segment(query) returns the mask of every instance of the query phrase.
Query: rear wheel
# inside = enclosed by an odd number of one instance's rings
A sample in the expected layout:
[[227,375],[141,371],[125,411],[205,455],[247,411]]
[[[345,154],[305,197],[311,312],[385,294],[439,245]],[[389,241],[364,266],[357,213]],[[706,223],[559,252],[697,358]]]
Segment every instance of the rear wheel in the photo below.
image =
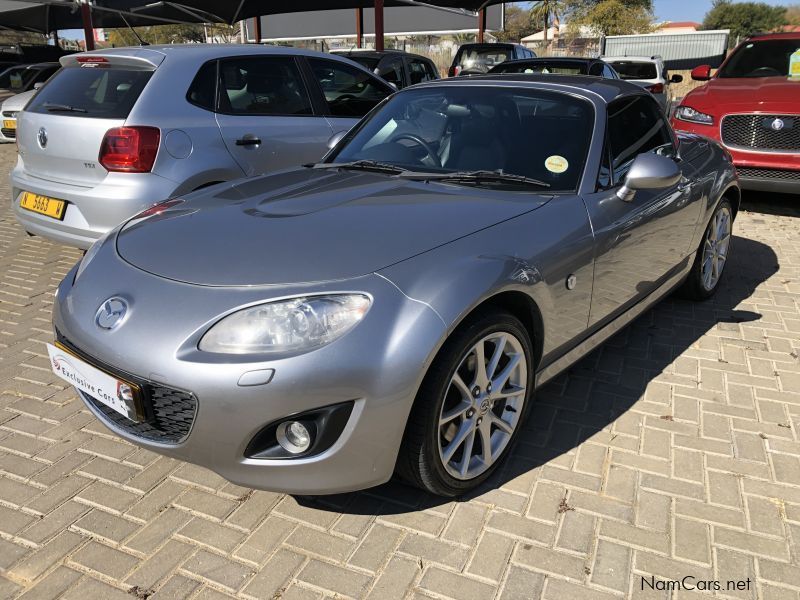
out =
[[524,325],[510,313],[492,310],[481,313],[457,330],[446,343],[434,362],[421,387],[409,418],[398,463],[398,473],[410,483],[436,494],[446,496],[460,495],[475,487],[489,477],[507,455],[526,416],[533,387],[533,372],[531,342]]
[[732,237],[733,211],[730,202],[724,198],[717,206],[704,234],[703,239],[697,252],[693,266],[680,291],[687,298],[698,300],[704,300],[711,297],[716,291],[723,275],[729,254]]

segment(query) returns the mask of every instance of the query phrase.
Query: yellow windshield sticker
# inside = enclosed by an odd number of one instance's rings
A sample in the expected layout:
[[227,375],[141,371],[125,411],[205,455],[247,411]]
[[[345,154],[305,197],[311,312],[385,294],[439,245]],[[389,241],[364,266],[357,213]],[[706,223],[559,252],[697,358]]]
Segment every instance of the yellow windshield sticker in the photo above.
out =
[[790,56],[789,71],[789,76],[792,78],[800,78],[800,49],[798,49]]
[[559,174],[563,173],[567,171],[569,167],[569,163],[564,157],[557,155],[552,155],[546,159],[545,164],[546,169],[553,173]]

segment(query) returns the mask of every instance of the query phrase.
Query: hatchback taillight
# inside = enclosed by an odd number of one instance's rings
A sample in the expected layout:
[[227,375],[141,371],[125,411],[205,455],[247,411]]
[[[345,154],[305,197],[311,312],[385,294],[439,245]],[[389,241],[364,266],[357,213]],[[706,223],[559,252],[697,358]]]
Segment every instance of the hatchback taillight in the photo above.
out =
[[136,173],[143,173],[151,171],[155,161],[160,141],[160,129],[153,127],[139,126],[113,128],[107,131],[102,143],[99,156],[99,162],[108,171]]
[[664,85],[661,83],[660,83],[649,86],[648,85],[645,89],[654,94],[663,93],[664,91]]

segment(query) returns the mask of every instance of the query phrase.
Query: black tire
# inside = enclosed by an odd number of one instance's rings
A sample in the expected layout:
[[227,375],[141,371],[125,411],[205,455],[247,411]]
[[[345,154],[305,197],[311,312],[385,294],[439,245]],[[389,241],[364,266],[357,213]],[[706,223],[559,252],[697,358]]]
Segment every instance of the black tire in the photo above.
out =
[[[722,280],[727,269],[723,267],[722,271],[715,283],[709,290],[703,283],[703,259],[705,243],[714,222],[714,218],[721,210],[727,210],[731,216],[731,227],[733,223],[733,209],[730,202],[724,198],[717,205],[705,230],[696,253],[692,267],[686,279],[678,291],[679,296],[690,300],[701,301],[705,300],[713,296],[716,292]],[[731,242],[729,243],[727,252],[726,265],[730,255]]]
[[[437,355],[422,383],[409,416],[396,467],[397,474],[408,483],[437,495],[449,497],[458,496],[470,491],[487,479],[506,458],[517,439],[532,404],[534,376],[533,351],[530,337],[523,323],[511,313],[497,309],[491,309],[478,312],[455,330]],[[439,453],[439,417],[453,375],[466,355],[482,338],[497,332],[511,333],[521,344],[524,352],[527,369],[526,391],[519,420],[505,448],[486,471],[469,480],[458,479],[450,475],[446,470]]]

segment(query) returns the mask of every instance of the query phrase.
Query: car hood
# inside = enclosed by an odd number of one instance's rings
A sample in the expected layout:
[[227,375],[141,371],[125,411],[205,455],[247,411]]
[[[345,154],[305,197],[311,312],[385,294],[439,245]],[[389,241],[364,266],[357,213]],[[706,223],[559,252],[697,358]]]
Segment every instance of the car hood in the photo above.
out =
[[14,95],[5,100],[2,104],[2,109],[10,111],[18,111],[23,109],[31,98],[35,95],[38,90],[31,90],[29,91]]
[[387,175],[341,170],[301,169],[220,186],[191,195],[186,201],[149,218],[132,220],[121,229],[116,242],[118,254],[129,263],[155,275],[187,283],[215,286],[269,285],[346,279],[370,273],[546,204],[551,196],[398,179]]
[[682,103],[686,104],[699,111],[714,115],[719,115],[731,112],[753,112],[798,113],[797,99],[800,94],[800,81],[789,79],[785,77],[766,77],[762,78],[716,78],[687,94]]

